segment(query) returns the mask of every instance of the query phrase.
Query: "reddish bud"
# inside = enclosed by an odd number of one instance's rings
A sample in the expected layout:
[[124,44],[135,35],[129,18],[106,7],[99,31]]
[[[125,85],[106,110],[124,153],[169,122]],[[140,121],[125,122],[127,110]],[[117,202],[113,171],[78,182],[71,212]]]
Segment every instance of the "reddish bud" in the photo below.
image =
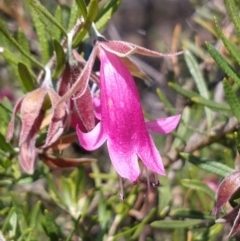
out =
[[[219,214],[223,205],[227,203],[228,201],[232,201],[238,198],[239,198],[240,194],[239,192],[240,186],[240,181],[239,183],[240,177],[240,171],[235,171],[229,175],[223,180],[218,188],[215,198],[215,203],[212,212],[214,214],[218,217]],[[216,222],[219,223],[229,222],[234,220],[233,226],[228,236],[229,237],[230,237],[237,233],[240,229],[240,205],[235,206],[230,212],[221,218],[217,219]]]

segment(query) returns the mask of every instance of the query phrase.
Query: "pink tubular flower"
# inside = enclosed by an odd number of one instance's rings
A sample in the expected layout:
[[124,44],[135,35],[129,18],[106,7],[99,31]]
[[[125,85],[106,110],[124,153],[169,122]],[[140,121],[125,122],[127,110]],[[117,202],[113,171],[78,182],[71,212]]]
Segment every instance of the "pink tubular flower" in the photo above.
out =
[[161,157],[147,129],[162,134],[166,134],[174,130],[178,124],[180,119],[180,115],[173,116],[168,118],[159,119],[145,123],[140,101],[139,95],[132,76],[128,69],[119,57],[113,53],[99,46],[98,54],[101,62],[100,73],[100,88],[101,92],[100,101],[100,121],[93,130],[87,133],[83,133],[77,125],[77,132],[80,144],[87,150],[92,150],[96,149],[106,141],[112,163],[117,172],[121,177],[126,178],[134,182],[137,181],[141,173],[138,161],[138,156],[145,166],[155,173],[163,175],[165,174],[164,168]]

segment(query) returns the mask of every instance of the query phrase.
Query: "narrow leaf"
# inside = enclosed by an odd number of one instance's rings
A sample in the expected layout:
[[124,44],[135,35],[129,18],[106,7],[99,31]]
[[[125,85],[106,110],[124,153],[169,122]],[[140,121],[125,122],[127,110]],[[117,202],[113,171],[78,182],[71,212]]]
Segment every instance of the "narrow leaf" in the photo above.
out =
[[51,241],[55,241],[60,239],[64,237],[63,236],[60,229],[53,219],[52,217],[47,210],[44,210],[44,218],[42,222],[42,225],[45,232],[50,239]]
[[155,221],[150,224],[150,226],[154,228],[169,229],[189,228],[190,228],[199,224],[203,221],[199,220],[158,220],[160,221]]
[[[193,78],[199,92],[201,97],[204,97],[205,99],[209,99],[209,95],[207,87],[204,79],[200,70],[197,62],[193,55],[188,51],[187,50],[184,54],[184,57],[187,64],[189,70]],[[211,126],[211,121],[212,123],[211,116],[211,112],[208,107],[204,107],[206,115],[208,127],[209,129]]]
[[214,199],[215,194],[212,189],[209,188],[206,184],[199,180],[191,179],[183,179],[182,178],[181,183],[184,187],[198,191],[199,191],[203,192],[209,196],[213,199]]
[[233,81],[237,83],[240,87],[240,78],[233,68],[229,65],[229,64],[221,55],[212,45],[206,42],[206,45],[208,50],[210,54],[217,64],[229,77],[233,79]]
[[233,113],[236,117],[239,123],[240,121],[240,104],[238,99],[231,86],[227,80],[228,79],[224,79],[223,82],[224,90],[226,98],[231,109]]
[[234,171],[234,170],[226,165],[222,164],[224,163],[214,161],[209,159],[198,157],[188,153],[180,153],[180,156],[189,162],[204,170],[214,173],[223,177],[225,177]]
[[[62,24],[62,10],[60,6],[57,6],[57,8],[55,14],[55,18],[58,23]],[[61,30],[57,27],[54,25],[54,29],[55,35],[57,40],[60,41],[61,39]]]
[[56,55],[56,68],[54,73],[52,77],[53,79],[57,79],[59,77],[63,70],[65,66],[65,53],[61,44],[55,39],[53,39],[53,44]]
[[[38,201],[33,208],[31,212],[30,220],[30,224],[29,222],[31,229],[31,230],[35,230],[37,225],[38,225],[39,214],[41,203],[41,201]],[[33,234],[35,233],[31,232],[30,232],[26,240],[28,241],[29,239],[29,241],[33,239]]]
[[76,0],[73,0],[72,3],[71,8],[70,17],[68,25],[68,30],[72,30],[71,29],[74,25],[79,17],[80,13],[78,6],[76,2]]
[[53,17],[46,8],[42,5],[41,4],[38,0],[29,0],[30,4],[34,9],[35,7],[35,10],[39,12],[43,15],[56,27],[66,36],[67,36],[67,34],[65,30],[61,24],[54,18],[54,15]]
[[9,223],[10,220],[12,216],[15,212],[15,207],[12,207],[8,213],[7,217],[5,218],[3,223],[2,226],[1,230],[3,234],[5,234],[7,230]]
[[[23,51],[25,51],[27,55],[31,56],[30,48],[28,40],[25,35],[21,29],[19,29],[18,32],[18,42],[23,49]],[[31,67],[31,61],[27,58],[24,56],[23,57],[24,62],[27,66]]]
[[172,211],[171,211],[170,215],[174,218],[187,218],[196,219],[200,219],[215,220],[215,216],[211,215],[208,213],[202,212],[198,210],[195,210],[183,208],[179,208]]
[[27,66],[24,64],[20,62],[18,64],[18,68],[19,74],[21,81],[21,85],[24,92],[28,92],[34,90],[36,85],[35,86],[35,81],[34,81],[32,76]]
[[231,20],[235,26],[237,31],[238,31],[239,34],[240,32],[240,23],[239,10],[236,5],[235,0],[225,0],[225,4],[227,8],[227,11],[229,15]]
[[16,41],[8,30],[7,30],[2,21],[0,21],[0,31],[17,50],[24,56],[31,61],[37,66],[41,68],[44,68],[39,62],[30,56],[25,52],[20,44]]
[[230,109],[228,105],[221,103],[216,102],[211,100],[206,99],[199,96],[200,97],[195,97],[191,98],[192,102],[206,106],[216,111],[220,110],[225,111],[230,111]]
[[34,8],[30,6],[31,14],[35,29],[36,29],[37,34],[41,50],[42,59],[43,63],[47,63],[47,62],[50,58],[49,44],[48,41],[47,32],[45,27],[43,23],[39,20],[39,16],[38,15],[34,9]]
[[16,197],[14,193],[11,193],[11,194],[13,205],[15,208],[18,219],[19,227],[22,233],[26,230],[28,226],[27,223],[26,219],[24,215],[23,209],[20,203],[19,202],[18,198]]
[[222,103],[218,103],[214,101],[210,100],[200,96],[199,94],[193,91],[189,90],[183,88],[177,84],[170,82],[168,83],[169,87],[170,87],[180,94],[190,99],[195,103],[203,105],[205,105],[208,107],[216,110],[229,111],[230,109],[228,105]]
[[14,153],[14,150],[11,144],[7,143],[6,140],[5,136],[2,135],[2,133],[0,133],[0,150],[3,150],[5,152]]
[[217,18],[214,18],[217,32],[223,43],[226,48],[230,54],[239,65],[240,65],[240,58],[239,56],[240,52],[237,46],[233,43],[228,40],[223,33],[216,19]]
[[[199,235],[194,238],[194,241],[201,241],[210,240],[208,241],[214,240],[217,236],[218,238],[220,234],[221,235],[223,229],[223,225],[221,224],[216,224],[212,226],[211,227],[206,229],[205,231],[200,233]],[[231,239],[229,239],[229,241],[234,241]]]
[[79,8],[81,13],[85,20],[87,19],[87,8],[84,0],[76,0],[76,2]]
[[96,22],[96,26],[99,30],[103,28],[107,23],[111,17],[118,8],[121,2],[121,0],[111,0],[104,4],[104,5],[100,10],[98,16],[95,21]]
[[88,21],[93,22],[96,18],[98,14],[98,1],[96,0],[91,0],[89,4],[88,11]]
[[157,88],[156,91],[159,98],[162,102],[164,107],[168,110],[168,112],[172,114],[176,114],[176,111],[172,104],[171,104],[164,94],[160,89],[161,88]]

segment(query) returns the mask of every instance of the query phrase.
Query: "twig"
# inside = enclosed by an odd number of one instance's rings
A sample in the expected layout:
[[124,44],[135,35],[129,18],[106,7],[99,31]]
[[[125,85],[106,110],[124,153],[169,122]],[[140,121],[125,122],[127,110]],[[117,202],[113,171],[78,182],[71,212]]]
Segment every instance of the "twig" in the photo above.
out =
[[168,158],[168,162],[165,165],[165,167],[169,166],[172,163],[177,161],[179,156],[178,155],[179,152],[182,151],[186,152],[191,153],[202,148],[211,144],[219,140],[227,134],[233,132],[233,131],[238,129],[239,124],[236,118],[232,116],[229,120],[214,127],[210,130],[209,135],[206,136],[202,136],[204,135],[198,133],[194,133],[189,139],[189,140],[186,145],[182,147],[177,150],[173,150],[168,153],[167,154]]

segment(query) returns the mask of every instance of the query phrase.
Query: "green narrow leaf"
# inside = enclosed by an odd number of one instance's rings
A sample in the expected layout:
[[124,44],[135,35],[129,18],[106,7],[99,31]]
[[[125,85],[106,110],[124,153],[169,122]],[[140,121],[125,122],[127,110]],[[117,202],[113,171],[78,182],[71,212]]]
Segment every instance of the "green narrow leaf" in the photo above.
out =
[[0,51],[0,55],[2,55],[7,62],[8,62],[10,66],[13,71],[14,75],[19,79],[18,68],[17,70],[17,65],[19,61],[19,60],[16,55],[17,54],[15,54],[11,51],[6,48],[4,48],[3,48],[1,53]]
[[75,231],[76,231],[79,224],[80,218],[81,220],[81,215],[79,215],[79,216],[75,222],[74,227],[73,226],[72,230],[68,236],[66,240],[67,241],[71,241]]
[[239,34],[240,32],[240,25],[239,10],[236,5],[235,0],[225,0],[225,4],[227,8],[227,11],[229,15],[231,20],[235,26],[237,31],[238,31]]
[[239,65],[240,65],[240,58],[239,56],[240,52],[237,46],[235,45],[226,38],[221,29],[219,26],[219,25],[216,18],[214,16],[214,19],[216,27],[217,32],[223,43],[226,48],[230,54]]
[[217,34],[215,30],[212,26],[213,25],[208,23],[210,22],[207,20],[205,20],[201,17],[195,17],[194,19],[194,23],[195,22],[204,28],[214,36],[217,37]]
[[187,64],[189,70],[194,80],[198,90],[201,96],[207,99],[209,99],[209,95],[207,87],[204,79],[200,70],[197,62],[195,58],[191,53],[192,52],[187,51],[184,53],[184,57]]
[[96,0],[91,0],[88,7],[88,21],[93,22],[96,18],[98,14],[98,1]]
[[[58,23],[62,24],[62,10],[60,6],[57,6],[57,8],[55,14],[55,18]],[[57,27],[54,25],[54,29],[55,35],[57,40],[60,41],[61,39],[61,30]]]
[[[186,126],[189,124],[190,118],[191,110],[187,105],[182,112],[181,121],[179,127],[178,127],[176,135],[179,138],[175,138],[173,143],[172,146],[172,150],[173,150],[180,147],[183,143],[185,144],[188,137],[188,130]],[[183,121],[186,124],[182,124]]]
[[44,217],[42,221],[42,225],[45,232],[50,239],[51,241],[55,241],[60,239],[63,238],[62,232],[61,231],[57,224],[55,222],[53,218],[46,209],[45,211],[44,209]]
[[[196,85],[201,97],[202,97],[208,100],[209,99],[209,95],[207,87],[204,79],[200,70],[197,62],[193,55],[188,51],[187,50],[184,54],[185,61],[192,76]],[[212,120],[211,113],[210,109],[208,107],[204,107],[206,115],[207,120],[208,128],[210,128],[212,124]]]
[[130,240],[137,240],[140,236],[144,227],[148,224],[151,219],[152,219],[156,212],[156,208],[153,208],[149,211],[151,212],[148,212],[144,218],[139,224],[137,227],[137,228],[134,232]]
[[64,28],[63,27],[51,14],[39,1],[40,0],[28,0],[30,4],[35,10],[36,11],[40,13],[44,16],[56,27],[66,36],[67,36],[67,34]]
[[56,55],[56,66],[55,71],[52,77],[53,79],[57,79],[59,77],[63,70],[65,66],[65,59],[66,61],[65,53],[61,44],[55,39],[53,39],[53,44]]
[[[28,40],[25,35],[21,29],[19,29],[18,32],[18,42],[23,49],[23,51],[25,51],[27,55],[31,56],[31,54]],[[31,61],[23,55],[23,58],[24,62],[27,66],[31,67]]]
[[164,106],[168,111],[168,112],[172,114],[176,114],[176,111],[174,107],[173,106],[166,97],[163,93],[158,87],[156,90],[156,91],[159,98],[162,102]]
[[158,190],[159,197],[162,197],[159,199],[158,206],[158,212],[162,218],[165,214],[166,216],[166,210],[168,211],[170,207],[170,203],[172,199],[171,191],[169,186],[165,185],[167,186],[161,186]]
[[229,77],[233,79],[234,82],[238,84],[239,87],[240,85],[240,79],[238,75],[235,71],[229,64],[221,55],[212,45],[206,42],[206,46],[210,54],[217,64]]
[[121,0],[111,0],[104,4],[103,6],[100,10],[98,16],[95,21],[96,22],[96,26],[98,30],[102,29],[107,23],[111,17],[118,8],[121,3]]
[[9,222],[12,216],[15,212],[15,207],[12,207],[8,213],[7,217],[4,219],[4,222],[2,226],[1,230],[3,234],[6,234],[7,228],[8,228]]
[[49,45],[46,28],[45,27],[41,21],[39,19],[38,15],[32,6],[30,6],[30,8],[31,14],[35,29],[36,29],[37,34],[40,46],[42,59],[43,63],[46,64],[50,58],[50,54]]
[[158,220],[160,221],[155,221],[150,224],[150,226],[154,228],[169,229],[189,228],[190,228],[199,224],[203,221],[201,220]]
[[218,110],[225,111],[230,111],[230,109],[228,105],[227,104],[219,103],[218,103],[214,101],[203,98],[199,96],[200,97],[193,97],[191,98],[192,102],[206,106],[216,111],[220,111]]
[[5,152],[14,153],[14,150],[11,144],[6,142],[6,140],[5,136],[2,135],[2,133],[0,133],[0,149],[4,151]]
[[176,91],[178,93],[190,99],[195,103],[203,105],[205,105],[208,107],[216,110],[229,111],[230,109],[228,105],[222,103],[218,103],[214,101],[210,100],[200,96],[199,94],[193,91],[189,90],[183,88],[177,84],[170,82],[168,84],[169,88],[170,87]]
[[[96,0],[91,0],[90,3],[89,7],[89,11],[86,16],[85,18],[85,22],[83,23],[82,27],[76,35],[73,41],[73,47],[76,48],[82,40],[88,36],[87,33],[89,29],[91,26],[93,20],[95,19],[98,12],[98,4]],[[82,0],[77,0],[78,6]],[[83,8],[83,6],[85,4],[81,3]],[[83,11],[82,9],[79,10]]]
[[199,180],[191,179],[181,179],[180,181],[183,186],[187,188],[194,189],[192,190],[200,191],[206,194],[212,198],[213,200],[215,195],[215,194],[213,190],[209,188],[206,184]]
[[25,217],[24,214],[22,207],[19,202],[19,201],[15,195],[16,194],[12,193],[11,194],[13,205],[15,208],[18,220],[19,227],[22,233],[28,228],[27,222]]
[[203,60],[205,60],[205,59],[207,55],[208,54],[206,50],[204,50],[198,46],[193,42],[187,39],[182,41],[183,45],[183,49],[187,49]]
[[203,232],[202,232],[192,239],[195,241],[203,241],[207,240],[209,241],[216,240],[216,236],[217,238],[222,232],[224,226],[221,224],[216,224],[214,225],[209,228],[208,228]]
[[76,0],[73,0],[72,2],[70,16],[68,27],[69,32],[70,31],[76,22],[80,15],[80,12],[78,6],[76,2]]
[[176,218],[187,218],[196,219],[200,219],[215,220],[215,216],[209,214],[209,213],[198,211],[200,210],[195,210],[183,208],[179,208],[170,212],[171,217]]
[[84,0],[76,0],[76,2],[78,6],[78,8],[79,8],[82,15],[85,20],[87,19],[87,7]]
[[239,101],[234,92],[231,86],[227,80],[228,79],[224,79],[223,82],[224,90],[227,101],[233,113],[236,117],[238,121],[239,123],[240,121],[240,105]]
[[197,93],[193,91],[182,88],[183,87],[177,84],[172,82],[168,82],[168,86],[173,89],[178,93],[190,99],[193,97],[198,97],[201,96]]
[[180,153],[180,156],[183,158],[187,161],[191,163],[204,170],[214,173],[223,177],[225,177],[234,171],[233,169],[224,164],[223,163],[214,161],[209,159],[198,157],[188,153]]
[[11,34],[6,28],[1,20],[0,21],[0,31],[8,40],[19,52],[33,63],[37,66],[41,68],[44,68],[38,61],[30,56],[25,52],[20,44],[15,40]]
[[30,91],[34,90],[36,85],[35,86],[35,81],[34,81],[32,76],[27,66],[24,64],[20,62],[18,64],[19,77],[20,76],[22,88],[25,93]]
[[[31,212],[30,221],[29,223],[32,230],[35,230],[37,225],[38,225],[39,214],[41,203],[41,201],[38,201],[33,208]],[[31,232],[30,232],[26,240],[27,241],[31,241],[33,237],[33,234],[35,233]]]
[[33,229],[36,225],[38,221],[39,213],[41,205],[41,201],[38,201],[35,205],[31,212],[30,220],[30,224]]
[[21,235],[17,240],[18,241],[26,241],[26,236],[33,231],[31,228],[27,228],[29,229],[24,230]]

